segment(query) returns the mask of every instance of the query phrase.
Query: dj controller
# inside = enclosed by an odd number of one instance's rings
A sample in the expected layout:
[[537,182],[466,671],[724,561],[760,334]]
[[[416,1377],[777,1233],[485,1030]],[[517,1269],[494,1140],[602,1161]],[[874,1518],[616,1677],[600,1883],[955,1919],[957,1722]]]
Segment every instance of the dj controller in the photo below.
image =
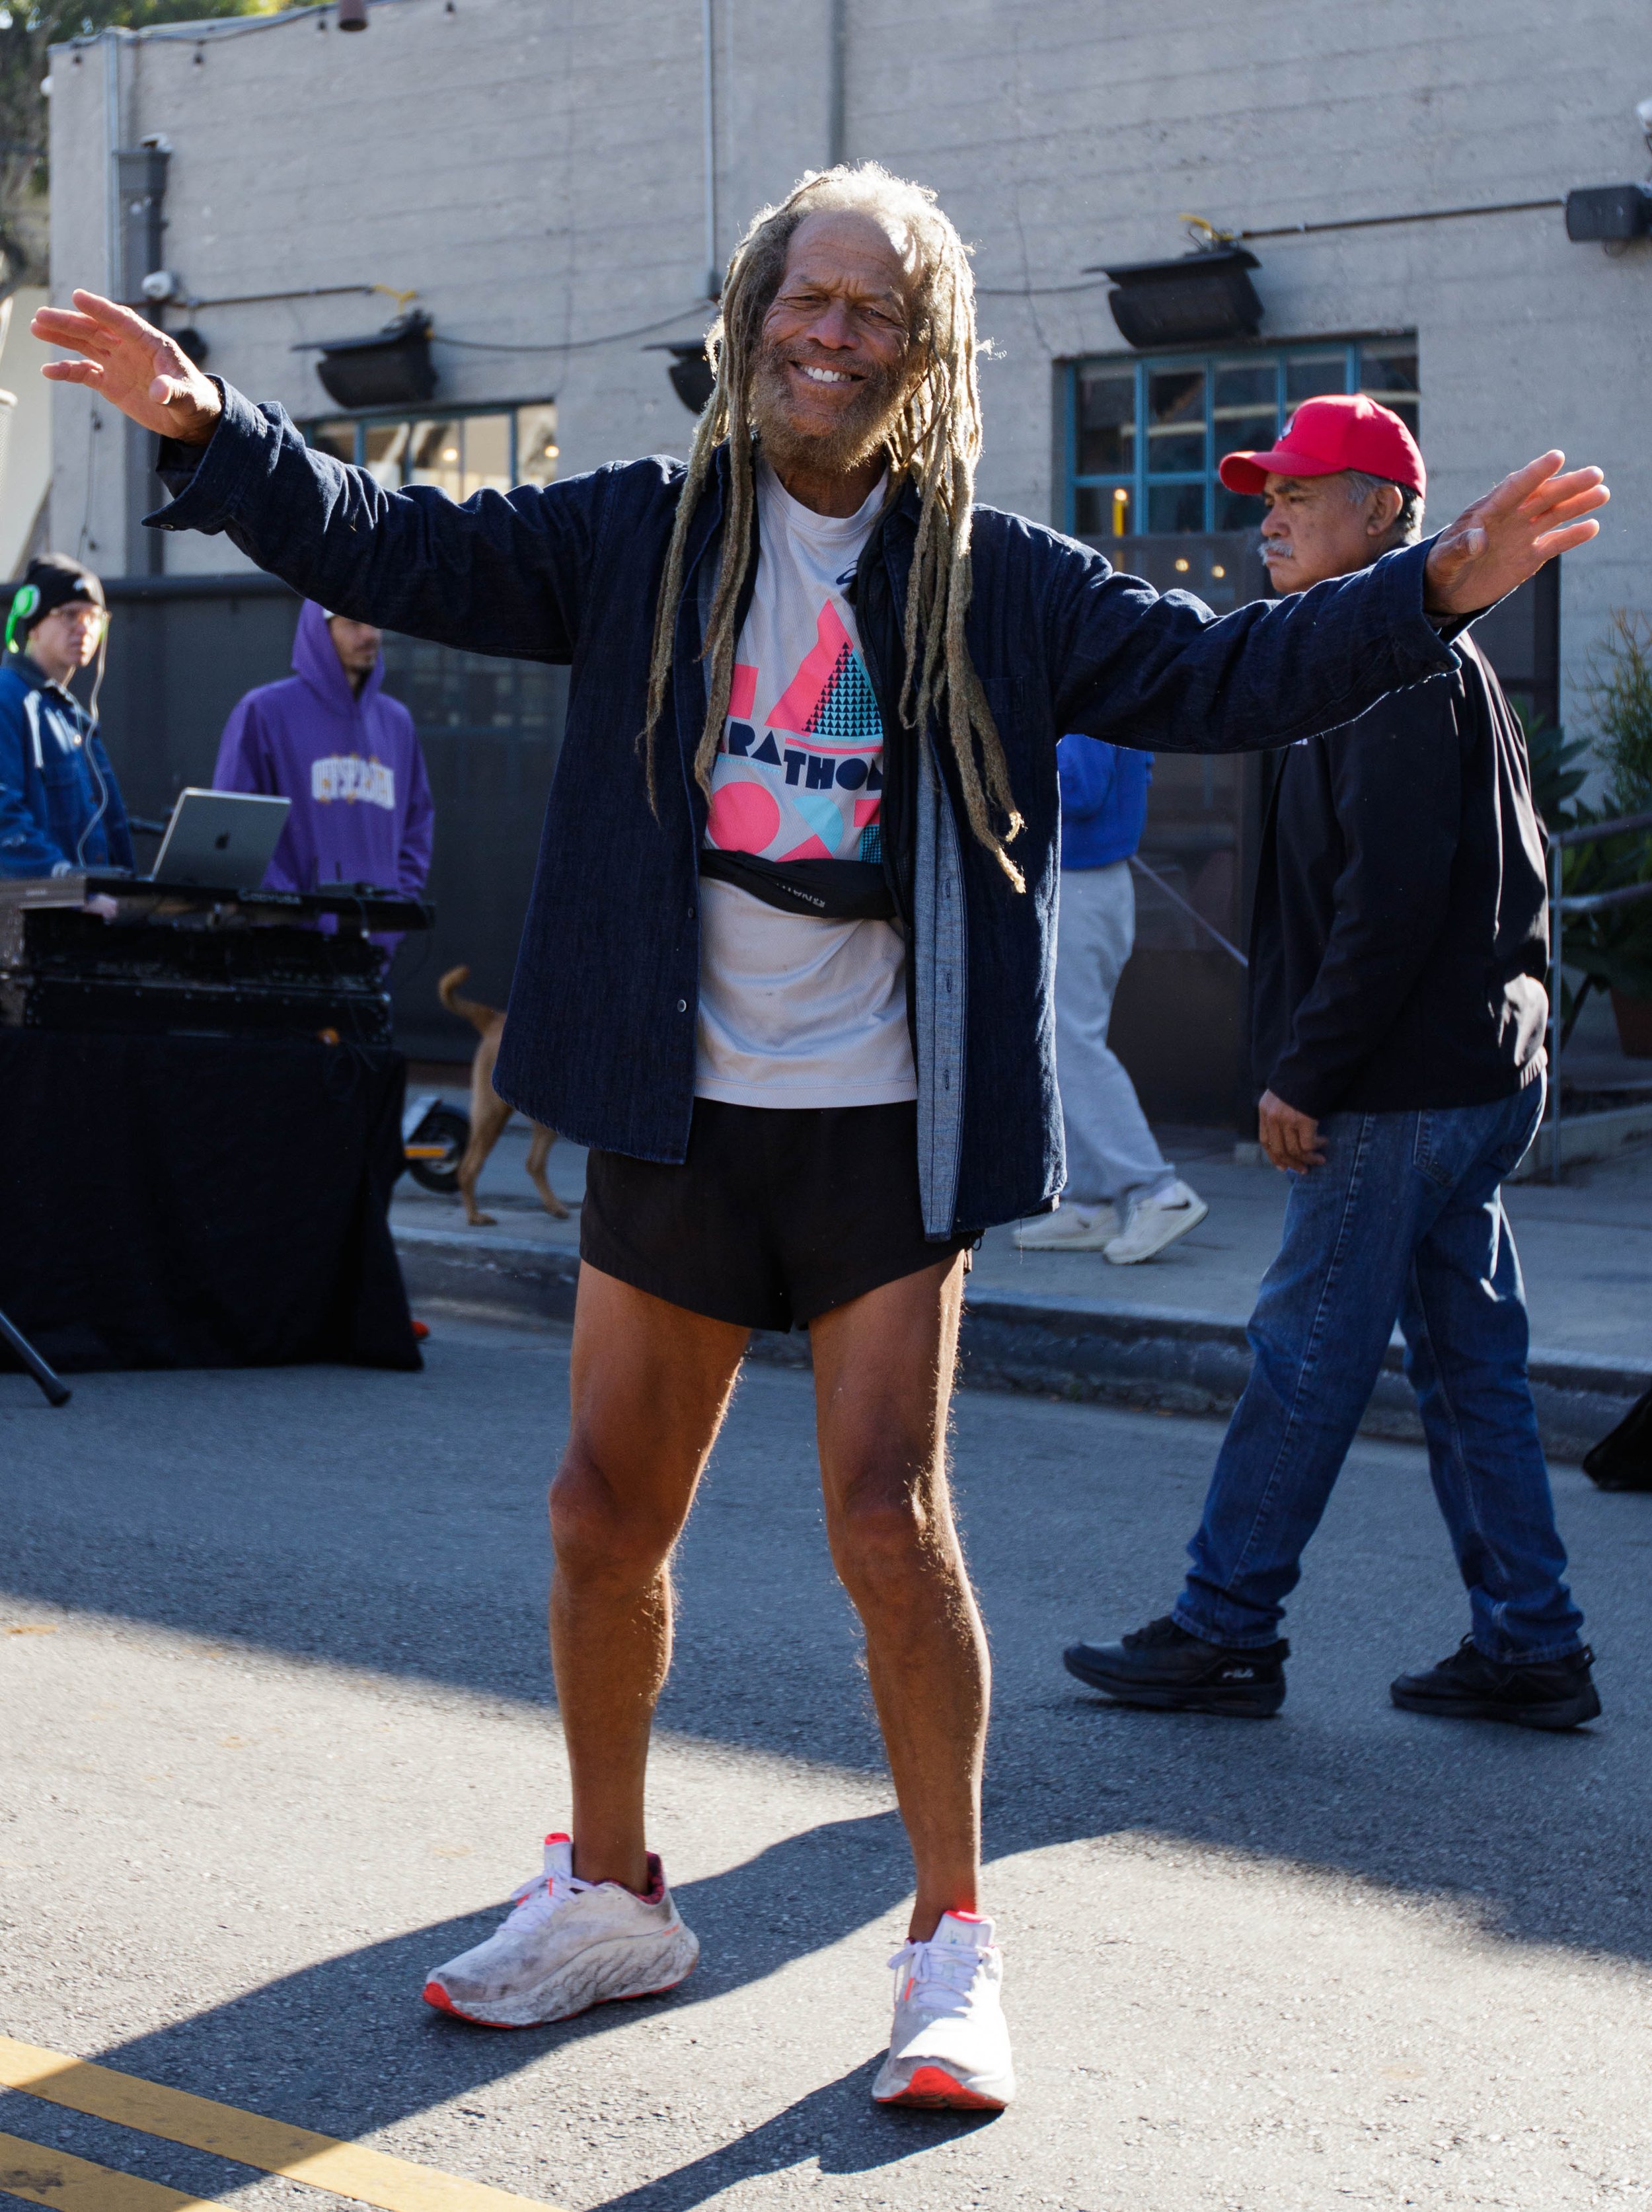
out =
[[88,873],[44,879],[0,880],[0,1026],[133,1034],[292,1036],[381,1047],[392,1042],[391,1001],[383,980],[386,963],[372,934],[428,928],[433,911],[422,902],[367,887],[338,886],[325,893],[307,894],[161,885],[119,874]]

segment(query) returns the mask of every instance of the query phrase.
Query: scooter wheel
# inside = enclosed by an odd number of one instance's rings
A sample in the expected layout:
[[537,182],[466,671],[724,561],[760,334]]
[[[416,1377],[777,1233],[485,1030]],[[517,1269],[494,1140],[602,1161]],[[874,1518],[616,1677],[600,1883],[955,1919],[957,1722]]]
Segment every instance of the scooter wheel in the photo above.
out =
[[[452,1195],[458,1193],[458,1170],[471,1134],[469,1117],[458,1109],[439,1103],[426,1115],[407,1142],[409,1148],[419,1147],[420,1156],[407,1159],[408,1172],[422,1188],[442,1195]],[[423,1148],[440,1146],[440,1154],[427,1155]]]

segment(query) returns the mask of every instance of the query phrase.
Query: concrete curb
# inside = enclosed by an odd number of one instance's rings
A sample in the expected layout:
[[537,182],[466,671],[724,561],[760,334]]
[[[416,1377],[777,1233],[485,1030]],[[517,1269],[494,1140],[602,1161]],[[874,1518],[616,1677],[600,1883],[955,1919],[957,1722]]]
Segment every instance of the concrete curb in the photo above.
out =
[[[1124,1308],[972,1284],[966,1292],[961,1377],[963,1384],[1225,1419],[1242,1390],[1251,1363],[1243,1324],[1193,1311],[1143,1304]],[[571,1321],[580,1261],[573,1249],[463,1231],[397,1228],[396,1243],[410,1297],[416,1305],[543,1321]],[[1545,1449],[1556,1460],[1575,1460],[1613,1426],[1652,1382],[1652,1373],[1570,1352],[1533,1346],[1530,1378]],[[1422,1431],[1397,1345],[1392,1345],[1361,1427],[1364,1435],[1420,1441]],[[750,1355],[771,1364],[808,1365],[807,1336],[758,1332]]]
[[[1563,1167],[1612,1159],[1627,1146],[1640,1145],[1652,1135],[1652,1100],[1643,1100],[1631,1106],[1562,1118],[1560,1156]],[[1526,1155],[1507,1180],[1512,1184],[1546,1179],[1554,1161],[1553,1121],[1546,1117]]]

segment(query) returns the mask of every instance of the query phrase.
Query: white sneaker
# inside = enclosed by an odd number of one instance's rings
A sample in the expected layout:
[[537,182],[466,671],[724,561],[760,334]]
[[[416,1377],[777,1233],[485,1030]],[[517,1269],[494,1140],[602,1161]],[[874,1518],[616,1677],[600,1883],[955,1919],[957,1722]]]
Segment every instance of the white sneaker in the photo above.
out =
[[1001,2110],[1014,2096],[1015,2086],[1008,2034],[1000,2001],[1002,1964],[991,1922],[970,1914],[947,1913],[929,1942],[908,1941],[889,1962],[896,1971],[894,2021],[890,2051],[872,2087],[872,2098],[881,2104],[981,2110]]
[[1064,1205],[1054,1212],[1020,1222],[1013,1231],[1013,1243],[1019,1250],[1101,1250],[1119,1233],[1121,1224],[1116,1210],[1109,1201],[1095,1206]]
[[1209,1212],[1208,1205],[1179,1179],[1167,1190],[1137,1201],[1122,1231],[1104,1246],[1104,1257],[1115,1265],[1136,1264],[1151,1258],[1202,1222]]
[[556,1833],[545,1838],[544,1874],[513,1893],[513,1910],[493,1936],[434,1971],[424,1987],[423,1996],[431,2005],[467,2021],[495,2027],[526,2027],[568,2018],[601,2002],[663,1993],[687,1978],[699,1957],[699,1942],[679,1919],[657,1857],[649,1856],[650,1893],[642,1898],[613,1882],[591,1884],[573,1875],[571,1838]]

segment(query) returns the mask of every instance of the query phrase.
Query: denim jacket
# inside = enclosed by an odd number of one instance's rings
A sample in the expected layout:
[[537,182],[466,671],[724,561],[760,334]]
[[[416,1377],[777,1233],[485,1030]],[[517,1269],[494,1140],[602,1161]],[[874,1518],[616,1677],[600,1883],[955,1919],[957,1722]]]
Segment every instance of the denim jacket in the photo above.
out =
[[[368,474],[307,447],[285,414],[224,387],[225,413],[205,449],[163,443],[159,467],[175,498],[150,523],[226,534],[257,562],[331,610],[470,651],[570,665],[569,707],[495,1079],[501,1097],[577,1142],[665,1163],[684,1158],[693,1107],[700,945],[697,860],[707,809],[691,769],[707,702],[701,651],[705,605],[720,553],[726,468],[693,516],[652,808],[640,745],[654,609],[684,469],[662,456],[457,504],[430,486],[386,491]],[[926,1233],[959,1236],[1046,1208],[1064,1179],[1051,1000],[1059,828],[1058,738],[1074,731],[1143,750],[1227,750],[1272,746],[1350,720],[1383,694],[1451,665],[1450,652],[1423,612],[1424,546],[1400,550],[1358,574],[1217,618],[1197,599],[1115,573],[1098,553],[1012,514],[975,510],[968,645],[997,723],[1024,828],[1012,851],[1027,882],[1019,892],[970,830],[950,750],[931,729],[903,738],[898,713],[902,618],[917,518],[910,492],[887,508],[857,571],[857,619],[887,738],[903,759],[909,879],[901,886],[919,1097],[920,1181]]]
[[131,868],[134,856],[125,811],[112,765],[83,707],[26,655],[12,653],[0,669],[0,877],[35,878],[70,873],[78,866]]

